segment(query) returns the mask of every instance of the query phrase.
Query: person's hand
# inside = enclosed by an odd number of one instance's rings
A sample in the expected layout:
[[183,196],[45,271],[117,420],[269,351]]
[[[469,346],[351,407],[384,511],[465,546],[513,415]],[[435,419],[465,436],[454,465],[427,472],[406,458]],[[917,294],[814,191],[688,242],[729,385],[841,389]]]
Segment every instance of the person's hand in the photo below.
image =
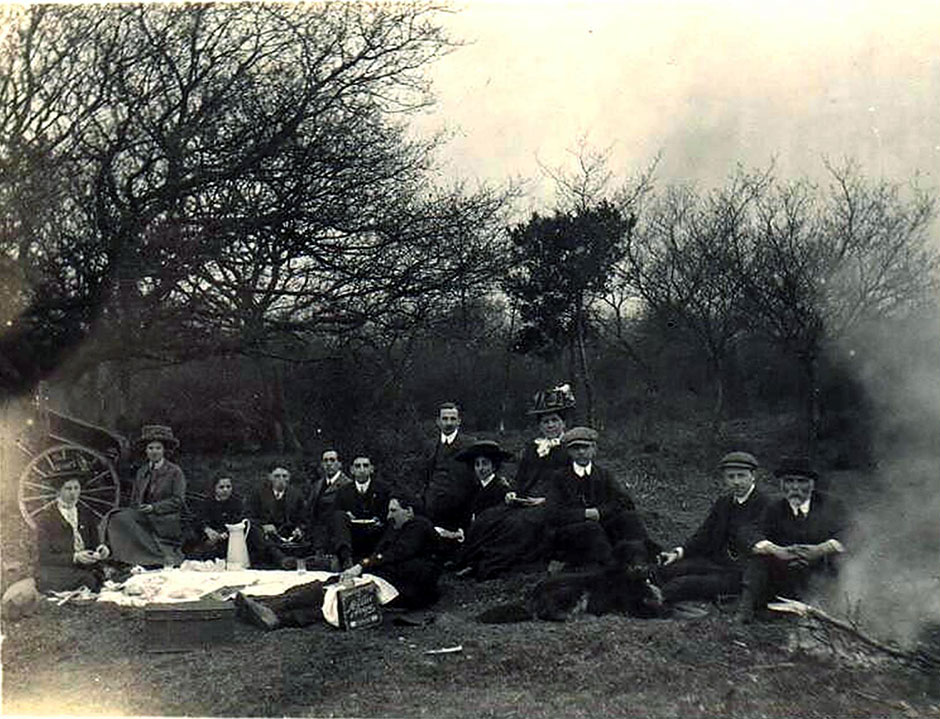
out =
[[98,560],[104,560],[109,558],[111,553],[109,547],[101,543],[96,549],[94,553]]
[[276,529],[275,525],[271,524],[265,524],[261,526],[265,535],[276,534]]
[[587,508],[584,513],[586,519],[595,521],[599,521],[600,517],[599,509],[591,507],[593,508]]
[[85,565],[90,565],[95,564],[98,560],[98,558],[92,550],[82,550],[75,553],[74,558],[75,563]]
[[665,551],[661,552],[658,556],[659,562],[662,566],[668,566],[673,563],[677,561],[680,557],[680,553],[674,549],[670,551]]
[[294,542],[298,542],[302,540],[303,536],[303,532],[302,528],[298,527],[292,531],[290,537],[290,541]]
[[143,504],[139,506],[139,511],[145,514],[153,513],[153,506],[150,504]]
[[811,544],[799,544],[790,546],[791,551],[796,555],[798,559],[805,561],[807,563],[811,563],[821,558],[824,554],[824,552],[819,545]]
[[775,546],[771,553],[776,559],[789,563],[795,560],[800,560],[802,559],[799,554],[795,551],[794,546],[790,545],[788,546]]
[[503,501],[507,504],[511,504],[515,500],[517,496],[514,491],[509,491],[505,496]]
[[205,527],[204,531],[206,536],[209,541],[214,544],[220,541],[221,537],[220,533],[210,527]]

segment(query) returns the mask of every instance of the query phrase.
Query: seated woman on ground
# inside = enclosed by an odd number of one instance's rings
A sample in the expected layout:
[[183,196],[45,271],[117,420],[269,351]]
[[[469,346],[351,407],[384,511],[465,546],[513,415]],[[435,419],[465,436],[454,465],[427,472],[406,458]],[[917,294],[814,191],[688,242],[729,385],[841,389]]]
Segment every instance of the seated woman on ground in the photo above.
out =
[[135,478],[129,507],[111,511],[102,521],[102,533],[114,559],[127,564],[146,566],[176,566],[182,561],[181,543],[182,539],[181,511],[185,502],[186,482],[182,468],[166,459],[166,453],[177,449],[179,444],[170,427],[157,425],[144,425],[137,445],[146,449],[146,459]]
[[37,516],[37,534],[39,561],[37,586],[42,591],[69,591],[85,586],[96,593],[100,588],[103,580],[101,562],[110,556],[108,548],[97,541],[97,527],[91,515],[85,508],[78,505],[81,489],[80,481],[76,476],[60,475],[51,479],[60,483],[55,502]]
[[240,497],[233,493],[233,483],[231,478],[223,475],[217,478],[213,487],[213,495],[202,503],[193,522],[194,535],[184,549],[187,557],[203,560],[226,557],[228,542],[227,524],[235,524],[241,521],[245,515],[243,503]]

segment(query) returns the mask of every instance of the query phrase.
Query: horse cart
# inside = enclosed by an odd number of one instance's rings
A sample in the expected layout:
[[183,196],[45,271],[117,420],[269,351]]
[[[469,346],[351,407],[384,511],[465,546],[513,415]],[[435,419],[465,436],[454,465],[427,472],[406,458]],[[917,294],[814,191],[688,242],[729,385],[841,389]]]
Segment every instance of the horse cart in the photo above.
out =
[[57,493],[57,480],[66,476],[79,479],[81,486],[80,503],[99,518],[119,505],[121,497],[120,464],[127,456],[129,444],[126,438],[117,433],[48,408],[40,390],[35,415],[27,421],[26,431],[17,439],[16,444],[25,455],[25,465],[18,475],[18,505],[23,518],[31,528],[35,528],[35,518],[41,511],[55,502]]

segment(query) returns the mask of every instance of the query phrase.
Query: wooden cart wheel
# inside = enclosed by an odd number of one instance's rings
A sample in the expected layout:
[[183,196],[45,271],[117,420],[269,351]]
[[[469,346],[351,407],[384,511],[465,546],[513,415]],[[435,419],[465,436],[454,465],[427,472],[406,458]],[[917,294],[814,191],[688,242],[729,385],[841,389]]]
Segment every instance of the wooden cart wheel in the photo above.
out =
[[67,474],[77,476],[82,486],[79,503],[99,518],[112,509],[118,507],[120,498],[120,483],[116,467],[105,455],[84,446],[73,444],[61,444],[46,449],[31,459],[19,477],[18,502],[22,516],[32,529],[36,527],[35,518],[41,511],[55,502],[57,491],[53,478],[57,475]]

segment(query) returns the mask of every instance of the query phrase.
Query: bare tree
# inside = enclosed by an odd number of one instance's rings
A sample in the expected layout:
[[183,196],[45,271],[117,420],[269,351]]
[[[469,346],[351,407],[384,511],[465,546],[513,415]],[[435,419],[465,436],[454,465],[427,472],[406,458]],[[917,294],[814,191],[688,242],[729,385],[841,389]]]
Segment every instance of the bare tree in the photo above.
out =
[[[178,361],[215,352],[282,353],[285,337],[406,321],[428,296],[442,297],[457,278],[474,286],[491,276],[501,215],[511,192],[436,186],[429,176],[437,141],[409,138],[404,122],[408,114],[432,102],[422,68],[454,47],[434,20],[440,8],[420,2],[397,3],[34,6],[17,13],[0,55],[0,197],[7,215],[0,254],[16,265],[22,278],[16,347],[46,343],[61,348],[94,337],[93,350],[82,351],[84,362],[145,357],[158,361]],[[0,353],[16,355],[11,341]]]
[[743,247],[749,259],[747,267],[742,266],[748,312],[755,329],[765,333],[800,362],[805,380],[804,402],[808,451],[814,450],[820,416],[818,362],[827,343],[837,341],[861,323],[903,313],[923,303],[937,287],[938,254],[931,248],[929,232],[935,209],[935,199],[915,185],[905,194],[902,186],[885,180],[869,181],[851,161],[837,167],[827,162],[831,180],[824,190],[805,181],[777,182],[757,199],[755,221]]

